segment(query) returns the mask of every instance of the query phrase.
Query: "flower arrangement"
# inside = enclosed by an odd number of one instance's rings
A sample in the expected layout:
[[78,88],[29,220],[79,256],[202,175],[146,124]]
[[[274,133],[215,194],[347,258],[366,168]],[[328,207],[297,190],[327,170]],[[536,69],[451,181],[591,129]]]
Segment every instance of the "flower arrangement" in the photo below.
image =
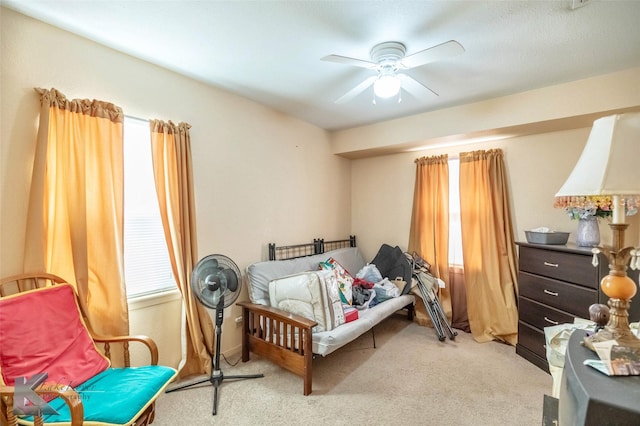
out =
[[[611,217],[613,210],[613,196],[575,196],[573,197],[556,197],[554,207],[559,208],[563,208],[568,215],[573,219],[586,219],[590,217],[601,218]],[[631,216],[637,213],[640,205],[640,197],[621,197],[624,202],[626,216]]]

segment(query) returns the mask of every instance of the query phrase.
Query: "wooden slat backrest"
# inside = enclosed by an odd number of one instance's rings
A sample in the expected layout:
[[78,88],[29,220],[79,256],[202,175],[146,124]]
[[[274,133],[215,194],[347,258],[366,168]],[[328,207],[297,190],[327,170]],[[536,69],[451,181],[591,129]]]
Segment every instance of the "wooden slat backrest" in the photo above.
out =
[[0,297],[3,297],[31,290],[59,284],[66,283],[64,279],[56,275],[47,273],[30,273],[26,274],[20,274],[2,278],[0,278]]

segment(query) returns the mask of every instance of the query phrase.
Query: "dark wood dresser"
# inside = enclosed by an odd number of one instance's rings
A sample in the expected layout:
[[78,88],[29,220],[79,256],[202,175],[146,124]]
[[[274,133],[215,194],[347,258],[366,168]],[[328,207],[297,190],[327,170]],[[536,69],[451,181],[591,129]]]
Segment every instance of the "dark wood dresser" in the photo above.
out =
[[574,317],[589,318],[588,309],[591,304],[598,303],[599,298],[598,289],[600,268],[593,267],[591,249],[567,245],[548,245],[519,243],[519,317],[517,353],[544,370],[548,372],[548,363],[546,357],[544,327],[565,323],[573,323]]
[[[573,323],[575,317],[589,318],[588,309],[591,304],[598,303],[606,304],[608,297],[599,291],[599,282],[608,272],[608,262],[604,255],[600,255],[598,268],[593,266],[591,249],[572,245],[548,245],[524,243],[520,242],[519,247],[519,317],[517,353],[544,370],[548,371],[543,327],[564,323]],[[640,321],[640,292],[633,298],[629,314],[629,322]],[[629,274],[637,284],[638,272],[629,270]]]

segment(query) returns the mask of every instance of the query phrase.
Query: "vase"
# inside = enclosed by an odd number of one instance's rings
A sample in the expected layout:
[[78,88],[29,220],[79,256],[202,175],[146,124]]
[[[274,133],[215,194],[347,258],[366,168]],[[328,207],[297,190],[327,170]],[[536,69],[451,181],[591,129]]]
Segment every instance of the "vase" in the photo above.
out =
[[600,242],[600,236],[598,220],[595,216],[590,216],[590,217],[579,219],[578,224],[577,231],[576,242],[578,246],[586,247],[590,247],[597,246]]

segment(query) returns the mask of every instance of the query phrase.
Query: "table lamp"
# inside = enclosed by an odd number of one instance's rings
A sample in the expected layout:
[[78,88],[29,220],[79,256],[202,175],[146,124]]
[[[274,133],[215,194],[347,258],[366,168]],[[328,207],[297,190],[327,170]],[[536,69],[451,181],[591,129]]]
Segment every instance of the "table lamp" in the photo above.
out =
[[593,349],[592,343],[614,339],[624,346],[640,347],[640,340],[630,330],[628,318],[628,309],[637,289],[635,282],[627,276],[627,266],[631,258],[631,269],[640,268],[640,250],[625,246],[624,238],[628,224],[624,222],[627,211],[632,211],[640,206],[640,113],[628,113],[608,116],[595,120],[585,147],[579,159],[569,177],[556,195],[557,204],[572,207],[583,207],[586,202],[600,203],[601,208],[612,208],[612,220],[609,225],[613,232],[613,243],[612,247],[600,246],[593,249],[594,257],[594,266],[597,266],[597,254],[603,252],[609,260],[609,274],[603,278],[600,284],[603,293],[609,297],[610,316],[607,325],[601,330],[584,340],[585,345]]

